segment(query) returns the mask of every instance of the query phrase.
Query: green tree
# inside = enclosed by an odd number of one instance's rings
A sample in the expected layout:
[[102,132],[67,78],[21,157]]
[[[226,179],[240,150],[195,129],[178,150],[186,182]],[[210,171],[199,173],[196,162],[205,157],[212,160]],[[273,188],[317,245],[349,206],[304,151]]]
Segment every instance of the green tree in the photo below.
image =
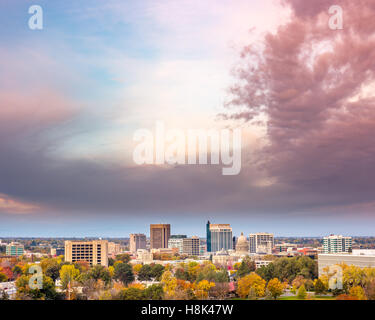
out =
[[138,280],[143,281],[148,281],[152,279],[152,267],[148,264],[146,264],[142,266],[138,273]]
[[130,287],[131,288],[126,288],[120,291],[120,299],[123,300],[143,300],[145,299],[144,295],[144,291],[142,289]]
[[145,289],[144,291],[144,295],[145,299],[150,300],[162,300],[164,296],[164,293],[162,285],[157,284],[153,284]]
[[307,293],[304,285],[301,285],[299,289],[298,288],[297,297],[299,299],[304,299],[302,300],[306,299],[307,295]]
[[253,261],[248,257],[246,257],[241,263],[237,271],[237,276],[240,278],[251,273],[251,272],[255,271],[255,262]]
[[59,265],[56,264],[47,266],[45,272],[46,276],[50,277],[53,281],[54,281],[59,278],[59,273],[60,269]]
[[4,273],[0,272],[0,282],[6,282],[8,279],[6,275]]
[[88,278],[93,279],[97,282],[100,278],[107,286],[111,281],[111,276],[109,270],[107,269],[103,266],[99,265],[96,265],[92,267],[87,274]]
[[151,275],[155,280],[160,281],[160,280],[165,269],[166,268],[162,265],[158,264],[153,264],[155,265],[152,265]]
[[129,263],[131,259],[130,255],[128,254],[119,254],[121,255],[116,255],[116,260],[118,261],[122,261],[124,263]]
[[31,274],[29,275],[23,275],[17,279],[16,283],[17,291],[17,297],[23,299],[29,299],[38,300],[42,299],[49,300],[53,300],[57,298],[58,294],[56,293],[55,286],[53,280],[49,277],[43,275],[42,288],[40,289],[31,289],[29,285],[29,281],[32,276]]
[[127,285],[132,282],[134,281],[134,276],[133,271],[131,265],[130,265],[126,263],[119,263],[115,265],[115,268],[114,277],[120,281],[125,285]]
[[15,265],[12,270],[14,277],[14,278],[18,278],[21,274],[22,276],[22,270],[20,266],[19,265]]
[[326,288],[324,284],[321,280],[321,278],[320,280],[319,278],[315,280],[314,289],[316,294],[322,294],[326,292]]

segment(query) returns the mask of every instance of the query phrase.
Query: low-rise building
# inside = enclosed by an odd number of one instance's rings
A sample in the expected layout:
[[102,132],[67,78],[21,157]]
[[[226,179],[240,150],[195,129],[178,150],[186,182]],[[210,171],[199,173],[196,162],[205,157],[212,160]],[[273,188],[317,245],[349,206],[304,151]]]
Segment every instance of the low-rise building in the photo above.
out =
[[9,256],[13,256],[17,257],[18,256],[22,256],[24,253],[24,246],[21,244],[17,242],[12,242],[6,246],[6,255]]
[[338,265],[343,263],[347,265],[353,265],[362,268],[370,267],[375,269],[375,255],[366,254],[358,254],[342,253],[340,254],[318,254],[318,268],[319,276],[326,273],[326,269],[332,266]]

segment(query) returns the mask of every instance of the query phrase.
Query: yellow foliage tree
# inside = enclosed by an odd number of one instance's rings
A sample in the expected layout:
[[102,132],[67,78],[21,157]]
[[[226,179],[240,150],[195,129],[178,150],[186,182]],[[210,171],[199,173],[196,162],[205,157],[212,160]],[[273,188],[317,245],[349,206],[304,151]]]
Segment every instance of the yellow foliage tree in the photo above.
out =
[[367,298],[364,289],[360,286],[355,286],[350,289],[349,294],[350,296],[355,297],[359,300],[367,300]]
[[277,299],[277,297],[283,294],[284,289],[284,285],[276,278],[273,278],[275,279],[270,280],[267,286],[267,290],[270,292],[271,296],[275,299]]
[[256,296],[259,297],[263,297],[265,293],[265,291],[266,281],[260,277],[260,276],[253,272],[248,275],[245,276],[240,279],[239,278],[237,292],[241,298],[246,298],[248,295],[251,288],[254,288]]
[[195,292],[194,292],[197,297],[201,299],[207,298],[209,290],[213,287],[215,286],[215,284],[214,282],[210,282],[206,280],[201,280],[203,281],[198,282],[195,287]]
[[73,265],[63,265],[60,270],[60,276],[61,282],[63,289],[66,289],[69,283],[70,282],[79,280],[80,275],[80,271]]
[[113,266],[109,266],[108,269],[109,273],[112,279],[114,276],[115,270]]
[[163,284],[163,289],[166,294],[170,297],[173,297],[175,290],[177,286],[177,280],[172,274],[170,271],[165,271],[162,276],[161,281],[162,286]]
[[143,265],[141,264],[135,264],[133,267],[133,272],[136,274],[138,274]]

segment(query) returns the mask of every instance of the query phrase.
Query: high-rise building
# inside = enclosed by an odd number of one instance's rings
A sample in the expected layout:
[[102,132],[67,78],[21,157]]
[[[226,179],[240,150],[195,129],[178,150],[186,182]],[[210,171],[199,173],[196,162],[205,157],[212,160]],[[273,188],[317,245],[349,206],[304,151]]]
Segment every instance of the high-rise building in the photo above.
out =
[[65,261],[71,262],[84,261],[88,262],[91,266],[96,265],[108,266],[108,240],[94,240],[92,241],[65,241]]
[[183,253],[189,255],[189,256],[193,255],[194,256],[198,256],[200,253],[200,241],[199,237],[195,236],[194,236],[190,238],[186,238],[182,239],[183,241]]
[[206,250],[207,252],[211,252],[211,238],[210,225],[210,221],[208,221],[206,225]]
[[250,253],[255,253],[262,254],[260,253],[268,254],[272,254],[272,249],[274,246],[274,235],[270,233],[255,233],[249,235],[249,249]]
[[17,242],[12,242],[6,246],[6,255],[11,256],[22,256],[24,253],[24,246],[21,244]]
[[130,234],[130,237],[129,248],[131,252],[135,253],[140,249],[146,249],[146,235],[142,234]]
[[324,253],[328,254],[329,253],[341,253],[350,252],[352,249],[352,238],[350,237],[345,237],[341,235],[331,235],[327,237],[324,237],[323,241]]
[[168,241],[170,237],[170,224],[151,224],[150,227],[150,249],[167,248],[168,248]]
[[209,224],[210,243],[210,247],[211,251],[209,252],[216,252],[222,250],[222,249],[226,250],[233,249],[232,229],[229,224]]
[[182,254],[183,252],[183,239],[187,238],[187,236],[185,235],[171,235],[170,239],[168,241],[168,248],[177,248],[179,253]]

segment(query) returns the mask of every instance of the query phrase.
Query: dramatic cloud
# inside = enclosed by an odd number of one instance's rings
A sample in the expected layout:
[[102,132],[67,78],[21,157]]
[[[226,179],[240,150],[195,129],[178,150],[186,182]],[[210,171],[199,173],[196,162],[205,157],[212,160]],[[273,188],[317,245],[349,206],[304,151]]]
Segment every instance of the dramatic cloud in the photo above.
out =
[[[373,18],[375,14],[375,4],[372,0],[349,1],[322,1],[284,0],[284,4],[292,7],[293,11],[290,21],[280,27],[276,33],[267,35],[261,45],[249,45],[243,49],[241,65],[235,70],[239,81],[231,90],[232,100],[228,107],[234,112],[226,116],[238,119],[244,119],[249,122],[263,118],[267,128],[267,145],[258,156],[262,167],[270,177],[274,178],[277,184],[290,186],[302,192],[310,192],[320,195],[316,200],[318,205],[330,204],[334,205],[372,202],[375,185],[375,151],[373,135],[375,128],[375,96],[374,92],[375,78],[375,23]],[[330,16],[328,12],[331,5],[341,5],[344,15],[344,30],[330,30],[328,23]]]

